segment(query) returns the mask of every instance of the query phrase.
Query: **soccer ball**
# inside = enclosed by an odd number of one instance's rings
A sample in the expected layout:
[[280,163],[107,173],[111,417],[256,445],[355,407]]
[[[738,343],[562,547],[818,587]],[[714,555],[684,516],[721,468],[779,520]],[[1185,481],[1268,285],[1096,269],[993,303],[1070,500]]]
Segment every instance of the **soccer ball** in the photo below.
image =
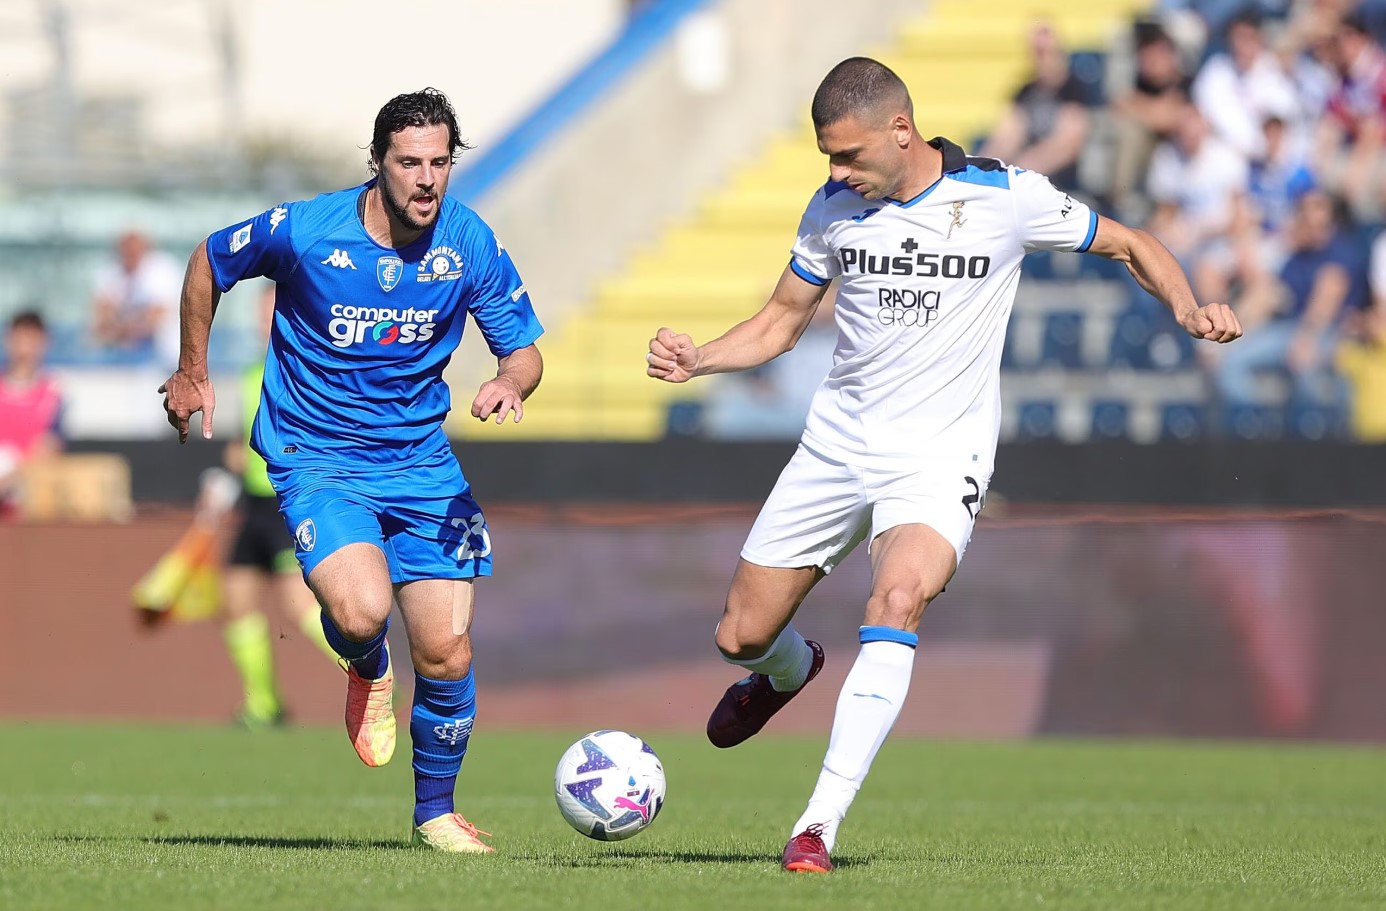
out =
[[621,731],[601,730],[587,735],[569,747],[560,760],[555,773],[554,791],[558,806],[565,820],[582,834],[597,840],[614,841],[628,838],[645,829],[660,811],[664,800],[666,784],[662,764],[651,747],[639,738]]

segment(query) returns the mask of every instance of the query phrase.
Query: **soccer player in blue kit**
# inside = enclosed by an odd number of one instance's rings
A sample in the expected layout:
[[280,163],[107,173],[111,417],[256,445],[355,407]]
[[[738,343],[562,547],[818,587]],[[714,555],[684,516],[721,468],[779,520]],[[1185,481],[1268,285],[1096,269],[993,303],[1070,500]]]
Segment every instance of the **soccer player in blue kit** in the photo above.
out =
[[389,613],[397,600],[406,628],[416,680],[410,727],[416,788],[413,842],[453,853],[491,853],[479,830],[454,809],[454,789],[476,713],[469,628],[476,577],[490,575],[492,546],[486,522],[441,428],[451,400],[442,376],[470,313],[498,362],[497,375],[482,385],[470,408],[478,420],[523,419],[523,401],[541,381],[542,361],[535,343],[543,331],[509,255],[488,226],[472,211],[445,195],[451,170],[463,144],[452,107],[442,92],[426,89],[392,98],[376,115],[368,163],[373,177],[360,186],[281,206],[212,234],[190,257],[181,300],[182,339],[179,368],[160,389],[169,421],[185,442],[193,413],[202,412],[202,435],[211,438],[215,396],[207,366],[208,338],[219,296],[242,279],[262,275],[277,282],[277,297],[261,398],[250,443],[264,458],[305,577],[321,606],[323,631],[348,672],[346,727],[361,760],[371,767],[387,763],[394,752],[393,671],[386,641]]

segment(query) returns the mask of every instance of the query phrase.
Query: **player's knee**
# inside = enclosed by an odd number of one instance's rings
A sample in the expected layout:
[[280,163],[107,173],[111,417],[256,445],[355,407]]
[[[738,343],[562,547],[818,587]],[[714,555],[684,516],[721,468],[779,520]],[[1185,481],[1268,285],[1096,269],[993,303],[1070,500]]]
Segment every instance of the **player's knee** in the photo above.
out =
[[873,591],[868,608],[868,621],[870,625],[887,626],[898,629],[914,629],[918,624],[923,611],[938,593],[932,586],[889,585]]
[[378,635],[384,627],[392,605],[391,598],[370,597],[369,593],[362,592],[354,594],[342,603],[333,606],[329,611],[333,623],[346,639],[357,642],[364,642]]
[[759,634],[752,630],[748,630],[745,625],[725,617],[715,632],[715,642],[720,652],[727,658],[734,661],[753,660],[764,655],[773,641],[773,631],[769,631],[769,635]]
[[461,636],[445,642],[422,642],[412,645],[412,657],[415,669],[423,676],[438,680],[459,680],[466,676],[471,667],[472,653],[468,636]]

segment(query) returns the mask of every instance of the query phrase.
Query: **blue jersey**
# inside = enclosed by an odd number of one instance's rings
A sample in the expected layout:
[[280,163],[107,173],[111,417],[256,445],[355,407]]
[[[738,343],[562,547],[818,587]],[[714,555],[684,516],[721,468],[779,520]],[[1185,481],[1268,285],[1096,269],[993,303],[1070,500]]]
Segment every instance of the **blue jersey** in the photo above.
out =
[[381,246],[367,234],[357,208],[367,185],[283,205],[211,235],[206,245],[215,283],[223,293],[242,279],[261,275],[279,283],[260,405],[251,433],[251,445],[273,466],[400,463],[427,459],[448,445],[441,428],[451,401],[441,374],[460,340],[468,312],[498,358],[534,343],[543,331],[509,255],[480,217],[452,197],[443,196],[437,221],[416,242],[399,249]]

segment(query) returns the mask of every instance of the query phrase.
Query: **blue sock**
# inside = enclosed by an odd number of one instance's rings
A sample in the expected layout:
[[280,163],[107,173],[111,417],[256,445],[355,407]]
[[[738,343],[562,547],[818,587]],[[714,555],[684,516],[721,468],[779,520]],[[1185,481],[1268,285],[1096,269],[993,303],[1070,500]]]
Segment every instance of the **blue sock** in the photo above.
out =
[[462,680],[435,680],[416,673],[416,680],[410,728],[413,745],[413,767],[415,775],[416,803],[414,816],[416,825],[438,816],[454,812],[454,793],[456,781],[467,747],[475,716],[474,674],[470,670]]
[[384,645],[389,626],[388,616],[379,634],[364,642],[356,642],[346,639],[336,627],[324,609],[320,614],[321,623],[326,640],[336,654],[347,660],[360,676],[366,679],[375,680],[383,676],[388,666],[388,658]]

